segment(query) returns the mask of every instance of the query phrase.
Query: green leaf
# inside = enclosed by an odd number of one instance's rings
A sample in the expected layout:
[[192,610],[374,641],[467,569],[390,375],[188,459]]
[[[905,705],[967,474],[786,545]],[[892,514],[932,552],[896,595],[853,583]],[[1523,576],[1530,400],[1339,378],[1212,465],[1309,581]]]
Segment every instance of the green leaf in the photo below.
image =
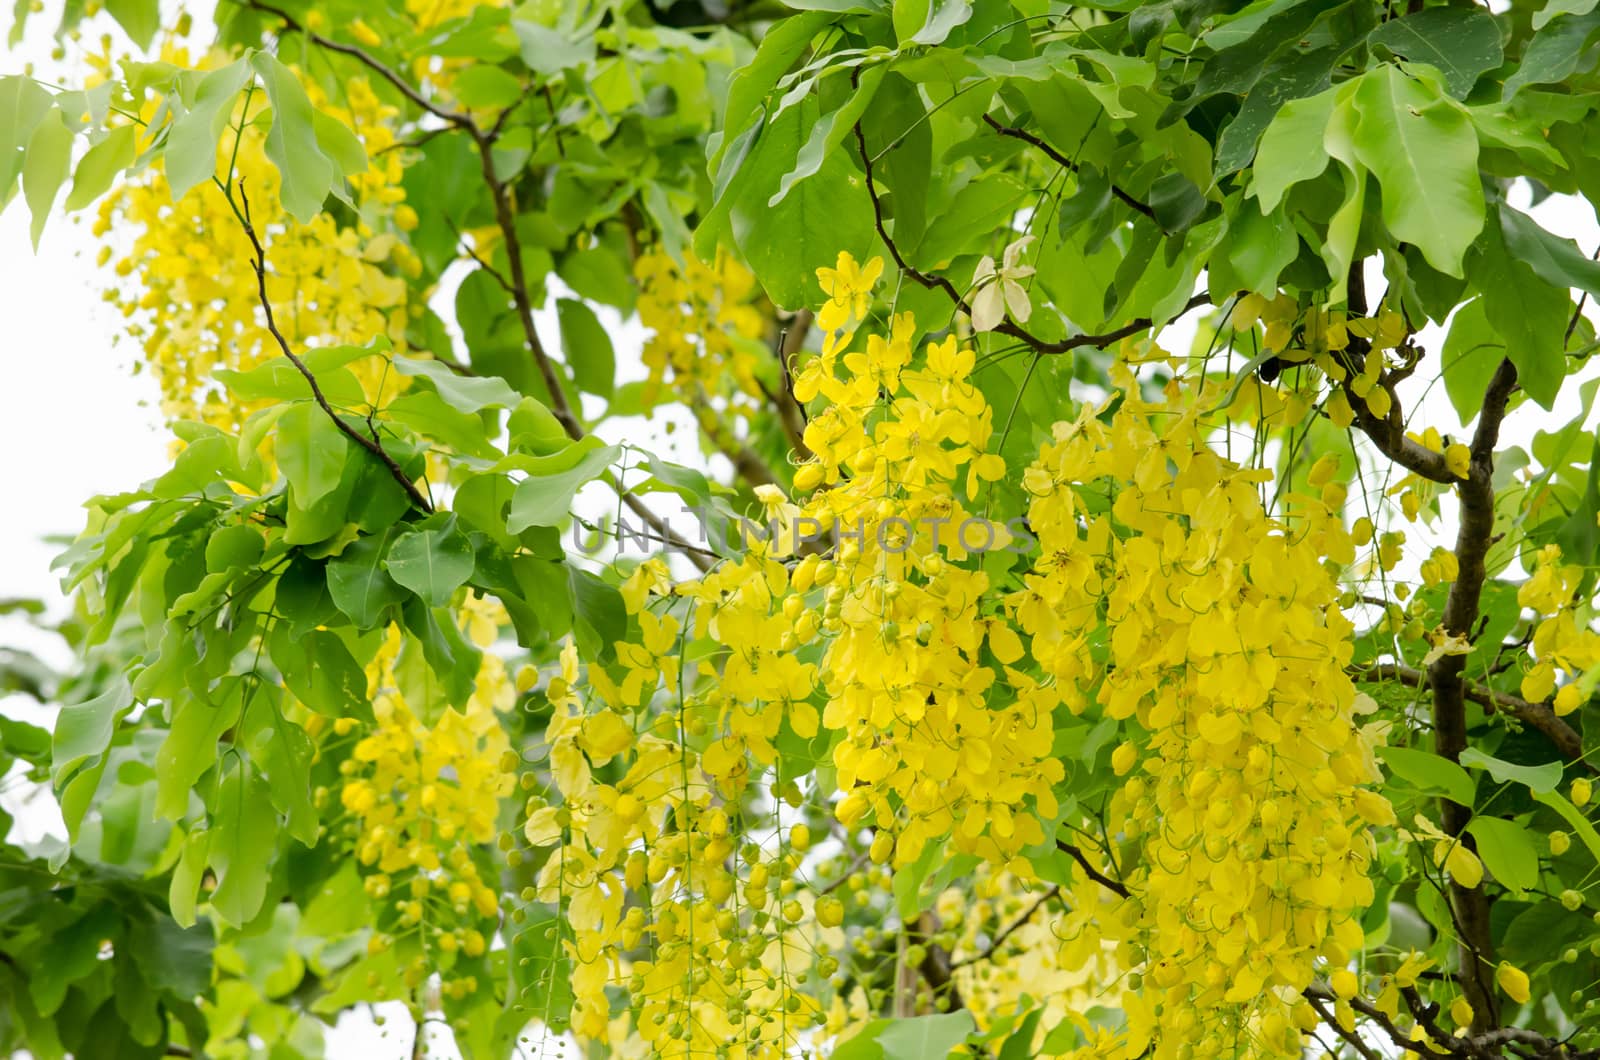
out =
[[421,647],[424,659],[443,689],[448,701],[459,709],[464,709],[473,692],[481,663],[481,652],[462,636],[449,610],[445,608],[430,609],[419,597],[406,600],[401,613],[402,621]]
[[104,753],[110,745],[118,719],[132,707],[134,701],[131,688],[126,680],[118,680],[112,687],[100,695],[83,702],[63,706],[57,718],[52,745],[51,781],[59,790],[64,780],[81,764]]
[[185,929],[193,927],[197,922],[196,908],[199,890],[204,876],[211,833],[203,828],[192,831],[185,837],[179,859],[174,867],[169,885],[169,906],[175,923]]
[[275,696],[259,691],[252,698],[245,723],[245,741],[253,761],[265,768],[272,805],[285,816],[289,833],[308,848],[316,843],[319,832],[319,816],[312,802],[310,770],[313,753],[311,741],[304,729],[282,715]]
[[488,438],[483,420],[480,415],[463,413],[446,403],[437,392],[419,388],[409,390],[383,408],[383,418],[410,428],[428,440],[439,443],[465,455],[494,459],[502,455]]
[[147,50],[161,24],[160,0],[106,0],[105,9],[114,18],[140,50]]
[[266,139],[265,152],[281,174],[281,200],[290,214],[302,223],[308,223],[321,209],[339,174],[335,166],[324,154],[317,137],[313,109],[304,89],[292,71],[269,52],[255,52],[249,60],[261,78],[272,106],[272,123]]
[[207,857],[218,881],[208,900],[220,919],[237,928],[252,920],[263,905],[278,824],[269,787],[260,776],[236,760],[231,768],[226,768],[219,785],[216,805],[212,812]]
[[1478,143],[1474,129],[1461,107],[1424,82],[1407,77],[1396,66],[1386,65],[1363,74],[1350,99],[1358,117],[1352,135],[1357,160],[1377,177],[1382,187],[1382,215],[1395,239],[1416,245],[1433,267],[1450,275],[1462,275],[1462,257],[1484,226],[1485,207],[1478,167]]
[[[193,788],[202,776],[217,764],[219,738],[239,719],[237,702],[216,701],[185,695],[177,703],[171,717],[171,727],[156,755],[157,791],[155,814],[158,819],[178,821],[188,813]],[[234,680],[230,687],[235,701],[240,691],[240,682]]]
[[853,128],[874,98],[887,70],[882,65],[866,69],[855,89],[840,106],[815,124],[797,153],[794,165],[779,181],[777,189],[768,201],[768,206],[777,207],[787,196],[794,186],[817,173],[826,157],[835,153],[846,136]]
[[312,118],[317,143],[334,168],[335,176],[334,191],[338,194],[340,187],[337,177],[362,173],[368,168],[369,162],[362,142],[348,126],[323,111],[314,111]]
[[1528,786],[1536,795],[1553,791],[1560,782],[1563,774],[1563,768],[1560,762],[1551,762],[1537,767],[1514,764],[1489,755],[1476,748],[1469,748],[1462,751],[1460,758],[1461,764],[1470,768],[1484,769],[1499,783],[1518,783]]
[[600,475],[621,455],[620,447],[606,445],[591,434],[574,442],[558,453],[542,457],[523,457],[518,466],[528,472],[528,477],[518,484],[513,496],[507,521],[507,529],[515,535],[532,526],[558,526],[569,514],[573,499],[580,488]]
[[[248,371],[217,369],[213,373],[235,397],[245,401],[278,401],[309,400],[312,396],[310,385],[303,373],[285,356],[276,356]],[[345,366],[351,362],[379,353],[383,346],[368,347],[349,345],[311,349],[305,352],[300,361],[317,381],[318,387],[330,404],[336,407],[361,407],[367,403],[365,391],[354,374]]]
[[1586,15],[1596,8],[1596,0],[1550,0],[1533,16],[1532,23],[1534,30],[1541,29],[1557,17],[1565,15],[1578,16]]
[[613,586],[581,568],[569,567],[568,576],[574,611],[574,634],[580,649],[586,657],[610,659],[614,657],[615,647],[626,635],[627,611],[619,591]]
[[462,376],[438,360],[410,357],[396,357],[393,363],[396,370],[405,375],[425,378],[430,381],[442,400],[461,413],[475,413],[490,407],[512,408],[520,402],[521,396],[501,378],[491,376],[479,377]]
[[1487,224],[1467,263],[1471,283],[1482,293],[1486,319],[1506,342],[1507,354],[1518,370],[1518,382],[1544,408],[1551,410],[1566,374],[1565,334],[1571,300],[1565,287],[1555,287],[1542,280],[1527,263],[1513,256],[1506,245],[1500,223]]
[[1231,240],[1229,260],[1245,288],[1269,297],[1276,293],[1278,276],[1298,255],[1300,241],[1292,225],[1262,214],[1255,204],[1241,200],[1237,215],[1228,227]]
[[1539,791],[1535,790],[1532,795],[1535,800],[1553,809],[1565,819],[1599,864],[1600,862],[1600,835],[1581,810],[1572,804],[1570,800],[1557,791]]
[[177,118],[168,133],[164,155],[165,169],[171,195],[176,202],[195,187],[210,180],[216,175],[218,163],[218,141],[232,116],[235,100],[251,76],[250,66],[243,58],[206,74],[199,80],[194,101],[188,110]]
[[898,73],[889,72],[881,81],[861,122],[869,156],[879,160],[874,164],[883,166],[884,183],[891,191],[887,203],[896,243],[913,247],[921,241],[927,225],[927,200],[933,171],[931,123],[926,118],[926,107],[914,83]]
[[890,1024],[890,1020],[879,1018],[868,1022],[849,1038],[837,1044],[831,1055],[831,1060],[881,1060],[885,1053],[877,1040],[877,1035]]
[[293,492],[294,504],[309,509],[338,486],[351,453],[350,442],[325,412],[312,402],[306,401],[291,406],[278,418],[275,449],[279,464]]
[[208,538],[205,548],[206,570],[213,573],[252,567],[261,560],[266,541],[257,527],[249,524],[239,524],[220,528]]
[[512,22],[512,27],[520,43],[523,61],[532,71],[549,76],[594,60],[596,52],[594,39],[591,34],[575,40],[562,31],[516,17]]
[[484,63],[476,63],[457,73],[452,81],[452,91],[456,99],[464,106],[471,109],[495,108],[500,109],[514,104],[522,97],[524,90],[522,82],[501,67]]
[[24,148],[42,117],[52,109],[52,96],[30,77],[14,75],[0,78],[0,209],[9,200],[15,179],[21,170],[25,157]]
[[1481,409],[1485,389],[1495,370],[1506,355],[1506,344],[1488,323],[1484,298],[1476,298],[1462,306],[1453,317],[1443,346],[1441,372],[1447,393],[1464,426],[1471,423]]
[[551,455],[564,449],[572,440],[550,408],[536,398],[528,397],[519,402],[508,418],[508,431],[510,448],[539,455]]
[[[1527,85],[1553,84],[1565,81],[1575,70],[1591,39],[1600,28],[1600,11],[1589,10],[1581,14],[1570,14],[1555,18],[1540,26],[1524,52],[1522,60],[1513,74],[1505,81],[1501,99],[1509,100]],[[1592,9],[1595,4],[1582,0]]]
[[912,44],[932,46],[942,44],[954,29],[964,24],[973,16],[973,5],[970,0],[892,0],[892,19],[897,39],[902,47]]
[[1528,265],[1540,278],[1557,287],[1578,288],[1588,293],[1591,297],[1600,298],[1600,263],[1586,256],[1572,240],[1559,237],[1544,229],[1530,216],[1502,202],[1498,210],[1502,234],[1506,248],[1511,257]]
[[269,643],[271,658],[289,690],[310,709],[330,717],[354,717],[369,723],[373,720],[366,675],[342,639],[331,630],[315,629],[302,635],[281,621],[274,627]]
[[1218,176],[1234,173],[1250,164],[1263,132],[1286,104],[1328,90],[1331,70],[1351,47],[1350,41],[1343,41],[1307,54],[1296,48],[1286,48],[1271,61],[1245,97],[1237,114],[1224,130],[1218,142],[1215,169]]
[[1253,178],[1249,194],[1257,198],[1264,214],[1275,210],[1289,188],[1298,183],[1314,178],[1324,171],[1330,158],[1323,142],[1340,89],[1331,88],[1319,94],[1290,102],[1281,108],[1263,133],[1252,172]]
[[619,254],[605,244],[597,244],[567,255],[562,259],[557,271],[561,278],[581,297],[599,303],[616,307],[626,312],[631,310],[637,290],[627,266]]
[[1498,67],[1504,58],[1499,29],[1492,14],[1480,8],[1436,7],[1416,11],[1381,24],[1368,35],[1368,44],[1381,44],[1395,55],[1410,61],[1431,64],[1444,76],[1450,95],[1458,99],[1465,99],[1481,75]]
[[871,209],[861,176],[842,151],[827,155],[815,175],[796,186],[775,209],[767,204],[781,176],[794,166],[803,129],[810,130],[817,121],[817,103],[809,98],[766,126],[740,177],[743,190],[731,211],[730,222],[734,242],[775,304],[796,310],[821,296],[815,280],[815,268],[834,265],[841,249],[864,259],[873,242]]
[[1038,1027],[1044,1012],[1043,1008],[1033,1008],[1016,1028],[1005,1040],[996,1060],[1028,1060],[1035,1056],[1035,1039]]
[[1475,786],[1471,778],[1461,766],[1436,754],[1412,748],[1396,747],[1381,747],[1376,749],[1376,753],[1394,773],[1422,790],[1441,792],[1460,805],[1471,807],[1474,800]]
[[976,1030],[975,1021],[969,1012],[964,1010],[952,1013],[891,1020],[876,1037],[885,1060],[936,1060],[947,1056],[971,1034]]
[[333,603],[362,630],[373,629],[381,623],[388,608],[404,601],[408,594],[391,577],[382,564],[392,531],[376,536],[364,536],[349,546],[326,566],[328,587]]
[[31,213],[30,237],[35,251],[59,189],[68,176],[73,135],[58,108],[43,118],[34,129],[29,139],[22,169],[22,184],[25,198]]
[[1467,829],[1476,839],[1477,852],[1496,879],[1505,886],[1517,890],[1527,890],[1537,885],[1539,874],[1539,854],[1531,832],[1525,827],[1513,821],[1494,817],[1478,816],[1469,821]]
[[562,353],[580,390],[609,399],[615,386],[615,356],[610,337],[588,305],[578,299],[562,298],[557,301],[558,318],[562,340]]
[[79,209],[91,203],[107,190],[116,176],[133,164],[136,153],[136,129],[131,124],[113,128],[102,141],[90,148],[80,161],[74,175],[72,188],[64,204],[64,209],[71,211]]
[[394,580],[435,607],[447,605],[456,590],[473,575],[474,559],[470,544],[457,528],[454,517],[447,515],[439,525],[402,534],[390,547],[386,560],[387,570]]

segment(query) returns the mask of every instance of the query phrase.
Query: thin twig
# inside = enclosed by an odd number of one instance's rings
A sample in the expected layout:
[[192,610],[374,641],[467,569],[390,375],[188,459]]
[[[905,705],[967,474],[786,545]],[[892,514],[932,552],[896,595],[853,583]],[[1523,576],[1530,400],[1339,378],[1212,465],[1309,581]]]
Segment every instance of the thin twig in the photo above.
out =
[[376,441],[364,435],[344,420],[329,403],[311,370],[295,353],[277,325],[266,285],[266,251],[253,224],[243,179],[237,183],[242,209],[234,209],[255,254],[252,266],[256,276],[259,302],[263,310],[266,326],[284,355],[305,379],[314,400],[341,433],[382,463],[405,492],[413,505],[426,512],[434,510],[431,502],[418,489],[391,455]]
[[1094,867],[1080,848],[1059,838],[1056,842],[1057,848],[1073,857],[1089,878],[1121,897],[1129,897],[1130,893],[1127,887],[1119,881],[1107,876]]
[[[1003,124],[986,112],[982,118],[992,129],[1001,135],[1021,140],[1039,149],[1053,161],[1074,173],[1079,171],[1079,165],[1041,138],[1021,128]],[[1153,221],[1157,220],[1154,208],[1112,183],[1110,189],[1113,195],[1130,207]]]
[[953,970],[986,960],[992,957],[1011,936],[1030,921],[1037,912],[1049,901],[1059,895],[1063,887],[1057,883],[1043,893],[1013,921],[998,932],[984,949],[975,955],[953,962],[951,966]]
[[[866,187],[873,207],[875,227],[897,265],[905,275],[926,289],[943,291],[959,311],[972,315],[971,306],[953,284],[944,276],[922,272],[909,262],[889,234],[871,159],[861,125],[857,122],[853,129],[863,167]],[[1098,334],[1081,334],[1054,341],[1041,339],[1009,319],[1004,319],[992,330],[1019,340],[1040,354],[1058,355],[1083,347],[1101,348],[1155,326],[1151,318],[1138,317],[1117,328]],[[1187,300],[1178,315],[1211,302],[1209,295],[1200,292]]]

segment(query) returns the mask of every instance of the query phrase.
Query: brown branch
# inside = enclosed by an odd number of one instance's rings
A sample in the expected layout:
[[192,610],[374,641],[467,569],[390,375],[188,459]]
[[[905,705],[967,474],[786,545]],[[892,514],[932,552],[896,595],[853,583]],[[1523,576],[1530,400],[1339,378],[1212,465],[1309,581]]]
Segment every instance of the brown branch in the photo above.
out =
[[[863,167],[866,187],[873,207],[875,228],[899,268],[905,275],[924,288],[942,290],[959,311],[972,315],[971,307],[954,285],[944,276],[922,272],[907,260],[888,232],[880,195],[877,188],[872,161],[861,125],[857,122],[853,129]],[[1042,340],[1007,317],[992,330],[1022,342],[1039,354],[1058,355],[1083,347],[1101,348],[1155,326],[1152,319],[1140,317],[1107,332],[1095,334],[1081,334],[1054,341]],[[1202,293],[1191,296],[1178,315],[1211,302],[1210,296]]]
[[[487,131],[476,124],[470,116],[434,104],[396,72],[364,49],[332,40],[307,29],[286,12],[257,0],[235,0],[253,9],[274,15],[318,46],[354,58],[393,85],[407,99],[426,112],[468,133],[479,154],[482,175],[491,195],[497,224],[504,240],[511,274],[509,295],[513,300],[526,344],[549,394],[551,410],[569,437],[577,441],[587,433],[562,390],[551,359],[536,331],[509,186],[494,173],[493,148],[508,113],[502,113],[494,128]],[[712,561],[671,529],[669,525],[639,498],[624,488],[612,475],[602,477],[617,491],[623,503],[673,548],[683,553],[702,573],[711,569]]]
[[1130,892],[1124,884],[1103,874],[1091,864],[1084,853],[1080,848],[1061,839],[1057,839],[1056,844],[1057,848],[1073,857],[1088,877],[1119,896],[1125,898],[1129,897]]
[[780,333],[776,351],[779,360],[781,384],[778,393],[766,395],[777,409],[780,421],[791,448],[801,461],[810,460],[814,455],[804,440],[804,433],[807,422],[806,413],[794,395],[792,369],[793,359],[802,350],[807,335],[814,321],[814,314],[808,309],[800,309]]
[[[1362,337],[1351,337],[1346,351],[1345,366],[1350,375],[1341,384],[1354,415],[1355,424],[1387,458],[1423,478],[1442,484],[1453,485],[1459,481],[1449,468],[1442,453],[1436,453],[1405,435],[1405,417],[1391,387],[1398,379],[1386,374],[1375,384],[1388,390],[1391,400],[1387,416],[1379,417],[1372,413],[1361,396],[1354,393],[1352,386],[1353,377],[1359,369],[1359,363],[1371,349],[1370,342]],[[1347,282],[1347,306],[1352,317],[1364,316],[1367,312],[1362,258],[1350,264]]]
[[953,979],[954,966],[949,955],[943,948],[932,941],[931,937],[938,929],[938,923],[933,914],[924,912],[905,928],[908,941],[914,944],[920,943],[924,946],[925,954],[917,969],[935,994],[944,993],[948,1001],[951,1012],[965,1007],[965,1001]]
[[1353,1047],[1364,1060],[1383,1060],[1382,1055],[1365,1043],[1355,1030],[1346,1031],[1337,1021],[1334,1015],[1328,1012],[1321,996],[1308,989],[1304,995],[1326,1025],[1330,1027],[1344,1041]]
[[328,38],[308,28],[287,12],[259,0],[232,0],[247,8],[275,16],[285,23],[286,28],[299,33],[321,48],[354,58],[384,79],[409,101],[420,109],[454,126],[468,131],[476,136],[481,136],[482,132],[468,115],[442,107],[430,100],[393,69],[363,49]]
[[[1466,637],[1478,620],[1482,587],[1486,577],[1485,557],[1494,535],[1494,451],[1510,397],[1516,387],[1517,371],[1510,359],[1501,361],[1487,387],[1472,442],[1469,476],[1456,487],[1461,511],[1455,550],[1458,572],[1447,597],[1441,623],[1446,633]],[[1488,1031],[1499,1023],[1498,999],[1484,971],[1493,964],[1488,897],[1481,884],[1469,889],[1451,878],[1450,891],[1463,934],[1459,941],[1464,990],[1474,1010],[1473,1031]],[[1455,762],[1467,747],[1464,671],[1465,655],[1442,655],[1427,668],[1428,685],[1433,689],[1433,716],[1436,752]],[[1471,846],[1471,838],[1464,834],[1472,809],[1447,799],[1442,801],[1443,831]]]
[[[1462,685],[1464,700],[1482,705],[1489,710],[1499,710],[1533,727],[1545,735],[1566,758],[1581,763],[1584,754],[1581,735],[1544,703],[1534,703],[1512,694],[1496,691],[1481,684],[1463,679]],[[1396,663],[1376,663],[1349,668],[1350,677],[1370,681],[1394,680],[1415,688],[1427,688],[1428,674],[1422,670]]]
[[951,963],[951,971],[990,959],[1013,934],[1032,920],[1033,916],[1050,900],[1058,896],[1063,888],[1057,883],[1043,893],[1013,921],[1000,930],[983,950],[972,956]]
[[[1364,998],[1357,996],[1346,1001],[1354,1011],[1359,1013],[1375,1024],[1397,1045],[1404,1049],[1412,1048],[1415,1044],[1408,1033],[1402,1030],[1381,1010]],[[1314,984],[1303,991],[1303,995],[1316,1006],[1318,1001],[1325,1003],[1335,1001],[1335,996],[1328,987],[1320,984]],[[1317,1010],[1322,1011],[1319,1005]]]
[[[1079,171],[1079,164],[1069,158],[1041,138],[1021,128],[1003,124],[986,112],[982,118],[992,129],[1001,135],[1014,138],[1030,144],[1043,152],[1053,161],[1075,174]],[[1156,214],[1151,206],[1135,197],[1116,184],[1110,184],[1112,194],[1131,208],[1155,222]]]
[[383,464],[393,478],[402,488],[414,506],[426,512],[433,511],[432,503],[418,489],[395,460],[375,439],[367,437],[344,420],[329,403],[311,370],[295,353],[277,325],[266,284],[266,251],[252,222],[249,203],[242,178],[238,184],[242,209],[236,209],[235,213],[252,247],[254,256],[252,267],[257,279],[258,298],[263,311],[267,328],[284,355],[305,379],[315,402],[329,418],[340,432]]

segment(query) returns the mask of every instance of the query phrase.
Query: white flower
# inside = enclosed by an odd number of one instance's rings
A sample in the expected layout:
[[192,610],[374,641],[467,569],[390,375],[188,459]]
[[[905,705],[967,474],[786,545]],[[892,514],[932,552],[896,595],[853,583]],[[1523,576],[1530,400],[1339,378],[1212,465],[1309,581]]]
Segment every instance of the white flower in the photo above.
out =
[[1028,235],[1010,244],[1004,251],[1002,264],[997,268],[993,257],[984,256],[976,268],[973,283],[979,288],[973,299],[971,316],[974,329],[979,332],[991,331],[1001,323],[1007,312],[1019,323],[1025,323],[1031,315],[1031,305],[1026,291],[1018,281],[1032,275],[1036,269],[1021,263],[1022,254],[1035,237]]

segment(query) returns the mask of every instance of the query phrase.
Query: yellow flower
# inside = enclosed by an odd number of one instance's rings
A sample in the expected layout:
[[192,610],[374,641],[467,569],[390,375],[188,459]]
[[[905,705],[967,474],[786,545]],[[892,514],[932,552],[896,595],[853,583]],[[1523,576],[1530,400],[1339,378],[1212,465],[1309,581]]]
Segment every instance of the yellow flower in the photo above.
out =
[[820,286],[829,299],[816,318],[818,326],[825,331],[834,331],[864,319],[871,306],[871,291],[884,270],[882,257],[875,257],[860,266],[849,252],[840,251],[834,268],[820,267],[815,271]]
[[1503,992],[1514,1001],[1520,1004],[1528,1002],[1530,995],[1529,978],[1525,972],[1506,961],[1501,961],[1496,970],[1496,980]]

